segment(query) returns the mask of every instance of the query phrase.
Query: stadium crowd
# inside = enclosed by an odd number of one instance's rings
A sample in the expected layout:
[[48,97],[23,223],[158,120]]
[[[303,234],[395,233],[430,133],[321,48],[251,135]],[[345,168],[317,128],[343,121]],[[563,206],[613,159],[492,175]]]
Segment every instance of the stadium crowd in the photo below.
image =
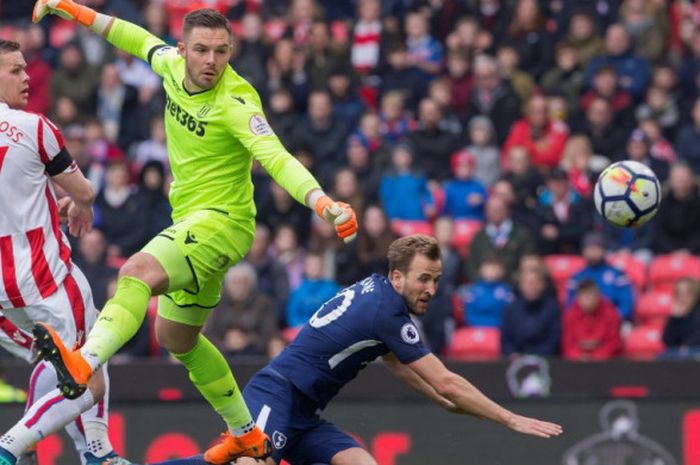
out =
[[[139,24],[174,45],[187,11],[208,5],[229,16],[237,37],[231,66],[259,90],[271,125],[287,148],[317,176],[326,191],[357,210],[362,231],[350,246],[338,241],[332,227],[314,217],[257,167],[253,167],[258,226],[250,255],[227,274],[222,301],[205,330],[228,356],[275,356],[322,303],[342,287],[372,272],[386,273],[386,249],[397,236],[421,231],[436,236],[442,248],[444,272],[439,290],[420,326],[433,352],[458,358],[492,357],[532,354],[590,361],[614,357],[693,356],[700,347],[700,109],[700,6],[689,0],[119,0],[85,0],[89,6]],[[98,309],[114,291],[118,266],[170,223],[169,174],[163,117],[165,98],[159,79],[145,63],[116,51],[101,39],[65,20],[30,24],[32,2],[14,0],[0,3],[0,37],[20,41],[31,79],[28,110],[45,113],[62,129],[67,147],[83,171],[98,188],[95,229],[73,245],[74,259],[91,282]],[[603,223],[592,205],[592,189],[598,174],[612,161],[633,159],[652,167],[665,187],[657,218],[639,229],[617,229]],[[124,358],[160,355],[148,323],[120,354]]]

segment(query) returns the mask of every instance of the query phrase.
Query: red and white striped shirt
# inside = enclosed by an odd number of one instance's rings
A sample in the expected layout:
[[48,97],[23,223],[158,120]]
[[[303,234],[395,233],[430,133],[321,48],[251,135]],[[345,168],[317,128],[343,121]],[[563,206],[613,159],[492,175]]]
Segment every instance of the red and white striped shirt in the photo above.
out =
[[[47,171],[64,147],[63,138],[55,125],[42,115],[11,109],[4,103],[0,103],[0,266],[1,270],[0,289],[0,308],[22,307],[34,304],[54,293],[71,269],[71,250],[68,242],[60,227],[55,193]],[[68,169],[76,169],[74,164]]]

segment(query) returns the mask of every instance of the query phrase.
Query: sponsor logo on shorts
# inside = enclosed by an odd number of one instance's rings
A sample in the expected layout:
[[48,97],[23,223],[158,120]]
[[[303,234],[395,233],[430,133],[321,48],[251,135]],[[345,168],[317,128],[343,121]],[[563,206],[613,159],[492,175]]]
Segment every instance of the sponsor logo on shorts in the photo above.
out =
[[236,389],[232,388],[225,393],[224,392],[224,397],[232,397]]
[[420,336],[418,331],[416,327],[413,323],[407,323],[402,326],[401,331],[401,337],[403,341],[409,344],[416,344],[420,340]]
[[185,244],[194,244],[198,243],[194,234],[193,234],[189,231],[187,231],[185,240],[184,241]]
[[227,267],[230,261],[229,257],[225,255],[219,255],[219,256],[213,259],[211,263],[213,267],[221,269]]
[[275,448],[279,450],[285,447],[286,443],[287,443],[287,439],[286,435],[276,430],[273,433],[272,437],[272,441]]
[[255,135],[262,136],[268,136],[274,134],[271,127],[263,116],[259,114],[255,114],[250,117],[249,124],[249,128],[251,132]]

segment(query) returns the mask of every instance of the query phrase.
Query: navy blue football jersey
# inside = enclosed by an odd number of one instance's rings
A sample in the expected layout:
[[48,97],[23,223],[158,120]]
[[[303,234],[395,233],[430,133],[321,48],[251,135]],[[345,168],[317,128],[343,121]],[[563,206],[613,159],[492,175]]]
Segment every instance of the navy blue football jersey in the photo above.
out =
[[271,367],[288,379],[298,389],[322,408],[331,400],[346,383],[355,378],[359,371],[378,357],[392,351],[403,364],[408,364],[428,354],[429,350],[422,343],[418,330],[410,318],[406,302],[393,288],[387,277],[375,274],[342,290],[321,306],[299,333],[291,345],[270,363]]

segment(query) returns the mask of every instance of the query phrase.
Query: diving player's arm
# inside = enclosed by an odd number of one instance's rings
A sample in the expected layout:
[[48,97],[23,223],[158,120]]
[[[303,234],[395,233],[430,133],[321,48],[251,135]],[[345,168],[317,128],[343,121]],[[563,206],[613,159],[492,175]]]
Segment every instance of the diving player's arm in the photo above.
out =
[[446,398],[438,394],[436,390],[421,378],[412,370],[408,367],[400,362],[393,353],[389,353],[382,357],[385,366],[397,377],[417,392],[424,395],[443,408],[453,413],[465,413],[454,404]]
[[164,45],[163,41],[144,29],[127,21],[97,12],[89,7],[79,4],[71,0],[37,0],[33,9],[32,21],[37,24],[46,14],[54,14],[68,20],[74,21],[86,27],[95,33],[104,37],[116,47],[145,61],[150,62],[150,56],[158,45]]
[[407,365],[413,372],[435,390],[437,394],[452,402],[461,411],[479,418],[492,420],[520,433],[546,438],[561,434],[562,429],[560,425],[516,414],[506,409],[490,399],[464,378],[448,370],[442,362],[433,354],[428,354]]

